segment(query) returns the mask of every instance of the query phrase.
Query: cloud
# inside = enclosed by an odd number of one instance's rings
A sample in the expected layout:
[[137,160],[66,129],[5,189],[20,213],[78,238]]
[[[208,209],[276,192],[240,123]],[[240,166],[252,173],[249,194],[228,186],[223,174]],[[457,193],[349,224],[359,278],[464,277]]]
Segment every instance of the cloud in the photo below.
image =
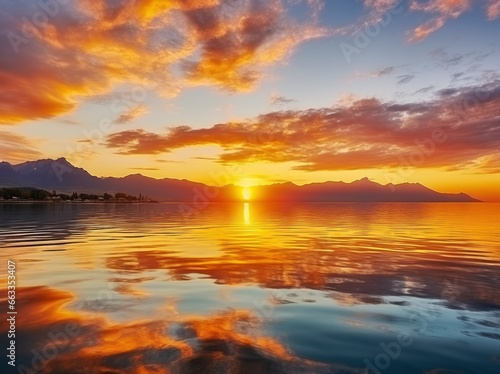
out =
[[71,125],[80,125],[80,122],[74,119],[70,118],[59,118],[58,120],[59,122]]
[[400,13],[402,0],[364,0],[363,4],[366,11],[357,21],[349,25],[331,30],[331,35],[342,36],[353,36],[366,29],[371,26],[379,24],[393,17],[393,15]]
[[466,56],[463,54],[456,53],[452,54],[448,53],[444,48],[440,47],[435,49],[430,52],[431,57],[436,60],[438,64],[446,70],[450,68],[458,65],[462,63]]
[[500,17],[500,0],[489,0],[489,2],[487,8],[487,15],[489,20],[492,21]]
[[420,89],[415,92],[414,94],[426,93],[431,91],[436,87],[431,85],[429,86],[427,86]]
[[395,6],[396,5],[402,1],[398,0],[364,0],[364,6],[371,9],[376,12],[384,12],[388,9]]
[[409,74],[405,74],[407,75],[402,75],[395,77],[398,79],[397,84],[404,84],[408,83],[414,79],[415,77],[415,75]]
[[393,66],[389,66],[382,69],[376,71],[371,74],[371,76],[375,77],[386,76],[384,75],[389,75],[395,71],[396,69],[397,68]]
[[484,156],[479,158],[456,165],[452,165],[445,170],[450,171],[457,171],[467,169],[472,169],[472,173],[477,174],[495,174],[500,173],[500,153],[496,153],[498,154]]
[[443,16],[456,18],[458,17],[471,7],[471,0],[429,0],[424,2],[417,0],[411,0],[409,9],[429,13],[436,13]]
[[142,104],[139,104],[131,109],[119,115],[114,121],[115,124],[125,124],[149,112],[146,106]]
[[[365,10],[365,14],[352,24],[331,31],[333,35],[342,36],[348,35],[353,36],[362,31],[366,31],[371,26],[380,25],[390,21],[393,17],[403,13],[403,9],[407,3],[409,12],[418,12],[430,15],[430,19],[420,24],[408,33],[408,41],[413,42],[420,42],[444,26],[448,20],[460,17],[474,5],[480,1],[472,0],[410,0],[406,2],[402,0],[364,0],[363,3]],[[488,20],[492,21],[500,16],[500,0],[487,0],[486,13]]]
[[374,24],[382,22],[383,15],[391,11],[394,13],[398,13],[403,0],[364,0],[364,7],[370,11],[368,16],[363,20],[363,24],[365,28],[369,24]]
[[217,162],[224,163],[270,162],[275,163],[296,162],[296,169],[311,171],[320,170],[347,170],[371,168],[396,167],[401,165],[401,156],[407,157],[418,148],[420,143],[433,138],[433,131],[438,128],[446,134],[447,141],[436,145],[421,167],[446,167],[489,155],[497,154],[500,147],[500,80],[480,86],[441,90],[433,101],[422,103],[410,103],[400,104],[380,101],[376,99],[362,99],[328,108],[271,112],[246,121],[216,124],[209,128],[195,129],[185,126],[170,128],[166,134],[151,133],[141,129],[118,132],[106,137],[106,146],[127,155],[168,153],[176,149],[193,146],[217,145],[223,148]]
[[[448,20],[458,18],[466,12],[471,9],[475,1],[471,0],[410,0],[408,6],[409,12],[419,12],[431,15],[430,19],[422,23],[409,32],[408,40],[411,42],[418,42],[423,40],[444,26]],[[398,14],[403,4],[403,0],[364,0],[364,7],[369,10],[369,14],[358,22],[357,28],[365,28],[369,25],[377,24],[381,22],[383,15],[391,10],[398,9]],[[487,17],[490,21],[494,20],[500,16],[500,0],[488,0],[486,11]],[[350,31],[356,27],[346,28]]]
[[369,77],[370,78],[377,78],[391,75],[392,74],[400,71],[404,72],[408,65],[404,64],[406,65],[400,65],[394,66],[392,65],[377,69],[370,72],[366,72],[356,71],[348,77],[350,78],[348,79],[357,79]]
[[451,82],[456,81],[465,76],[465,73],[463,72],[456,72],[458,73],[453,73],[451,76]]
[[233,91],[249,91],[262,76],[262,72],[259,67],[274,63],[286,56],[299,44],[305,41],[327,35],[326,30],[305,25],[299,27],[284,18],[286,10],[280,1],[251,1],[247,7],[243,18],[234,12],[226,14],[221,13],[214,8],[193,10],[187,13],[188,22],[203,42],[199,51],[201,58],[195,61],[188,60],[183,63],[183,68],[191,82],[199,83],[208,82],[222,86]]
[[36,143],[26,137],[6,131],[0,131],[0,154],[2,159],[0,161],[5,161],[13,163],[22,162],[29,160],[37,159],[41,158],[42,154],[36,150]]
[[159,159],[155,160],[155,162],[162,163],[182,163],[182,161],[166,160],[162,159]]
[[409,38],[409,41],[414,42],[420,41],[426,38],[433,33],[445,25],[445,17],[438,17],[427,22],[417,27],[413,30],[412,34]]
[[406,65],[400,65],[394,66],[392,65],[381,68],[378,69],[367,73],[356,71],[351,77],[351,78],[356,79],[367,77],[373,78],[377,78],[392,75],[392,74],[398,72],[403,73],[408,69],[405,69],[409,66],[405,64]]
[[155,87],[158,92],[166,96],[176,95],[183,87],[195,85],[209,85],[233,92],[252,90],[263,76],[265,67],[280,62],[292,53],[297,46],[308,40],[325,36],[328,32],[316,24],[315,14],[318,10],[316,2],[308,2],[310,13],[303,22],[293,18],[280,0],[191,0],[187,1],[135,0],[128,2],[117,2],[113,0],[86,0],[59,5],[45,19],[33,17],[43,11],[38,2],[22,0],[14,2],[3,1],[0,16],[0,78],[2,85],[0,95],[0,123],[9,124],[31,119],[50,118],[73,110],[82,100],[107,94],[120,84],[126,83],[143,87]]
[[424,2],[417,0],[411,0],[410,5],[410,11],[418,11],[431,14],[434,16],[428,21],[415,28],[408,39],[413,42],[417,42],[426,38],[431,34],[441,28],[451,18],[457,18],[471,8],[471,0],[431,0]]
[[270,100],[270,104],[274,106],[275,105],[285,105],[291,103],[296,101],[294,99],[290,99],[283,96],[280,96],[276,94],[272,94]]

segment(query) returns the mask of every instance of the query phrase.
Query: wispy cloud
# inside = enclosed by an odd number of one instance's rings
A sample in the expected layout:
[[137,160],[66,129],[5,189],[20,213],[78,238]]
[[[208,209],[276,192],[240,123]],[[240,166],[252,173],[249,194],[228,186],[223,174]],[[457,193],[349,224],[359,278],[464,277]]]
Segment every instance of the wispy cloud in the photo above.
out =
[[410,41],[417,42],[426,38],[431,34],[444,26],[447,21],[451,18],[457,18],[471,8],[471,0],[431,0],[424,2],[416,0],[411,0],[410,5],[410,10],[432,14],[432,18],[414,29],[411,33],[409,39]]
[[[408,40],[411,42],[419,42],[426,38],[444,26],[448,20],[459,17],[472,8],[476,4],[480,1],[468,0],[409,0],[407,9],[411,12],[418,12],[425,13],[430,15],[430,19],[422,23],[409,32]],[[383,15],[392,8],[404,6],[405,2],[401,0],[364,0],[364,5],[370,14],[357,23],[365,27],[369,24],[374,24],[379,23]],[[492,21],[500,16],[500,0],[487,0],[486,13],[488,20]]]
[[180,163],[180,161],[166,160],[162,159],[159,159],[155,160],[156,162],[161,163]]
[[431,57],[436,60],[439,65],[445,69],[449,69],[450,68],[458,65],[462,63],[466,57],[464,54],[454,53],[449,53],[442,47],[434,49],[430,53]]
[[403,72],[407,65],[400,65],[396,66],[390,65],[380,68],[376,69],[370,72],[356,71],[349,76],[348,79],[360,79],[369,77],[370,78],[378,78],[388,76],[394,74],[398,72]]
[[148,171],[157,171],[162,169],[151,167],[132,167],[127,169],[131,170]]
[[274,106],[275,105],[285,105],[291,103],[296,101],[294,99],[290,99],[283,96],[280,96],[276,94],[272,94],[270,98],[270,104]]
[[0,131],[0,153],[1,161],[14,162],[14,163],[41,158],[42,154],[36,149],[38,144],[26,137],[6,131]]
[[404,74],[406,75],[401,75],[396,77],[397,81],[398,79],[397,84],[404,84],[408,83],[414,79],[415,77],[415,75],[411,74]]
[[114,123],[117,124],[125,124],[149,112],[148,108],[144,105],[143,104],[139,104],[131,109],[122,113],[115,119]]
[[371,72],[371,76],[375,77],[386,76],[384,75],[389,75],[395,71],[396,69],[396,67],[392,66],[387,66],[387,67],[380,69],[372,73]]
[[415,92],[414,94],[417,94],[426,93],[431,91],[436,87],[431,85],[432,86],[427,86],[420,89]]
[[487,8],[487,15],[489,20],[492,21],[500,17],[500,0],[489,0]]
[[348,35],[353,36],[360,32],[361,30],[365,30],[369,27],[378,24],[382,22],[385,14],[387,16],[390,12],[399,13],[402,5],[402,0],[364,0],[363,4],[366,11],[357,21],[349,25],[331,30],[331,35],[344,36]]

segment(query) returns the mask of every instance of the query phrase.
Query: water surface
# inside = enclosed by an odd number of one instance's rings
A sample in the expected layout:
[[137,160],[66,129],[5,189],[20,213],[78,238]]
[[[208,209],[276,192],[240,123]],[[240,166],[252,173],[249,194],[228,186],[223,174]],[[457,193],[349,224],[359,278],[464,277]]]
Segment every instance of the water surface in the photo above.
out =
[[[213,204],[197,207],[195,214],[185,216],[176,204],[4,204],[0,205],[0,243],[2,264],[9,259],[17,261],[17,364],[40,373],[424,373],[500,373],[500,204],[486,203],[424,203],[237,204]],[[6,275],[0,279],[2,311],[6,311]],[[1,332],[2,347],[7,344],[6,331]]]

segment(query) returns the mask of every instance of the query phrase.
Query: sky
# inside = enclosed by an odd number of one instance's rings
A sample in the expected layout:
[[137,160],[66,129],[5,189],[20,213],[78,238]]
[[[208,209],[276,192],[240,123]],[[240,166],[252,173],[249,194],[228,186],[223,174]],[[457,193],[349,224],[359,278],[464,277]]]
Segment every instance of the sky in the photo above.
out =
[[16,164],[37,159],[62,157],[97,176],[122,176],[139,173],[156,178],[177,178],[217,185],[222,174],[241,187],[290,181],[300,184],[340,180],[349,182],[366,177],[380,183],[421,183],[440,192],[465,192],[481,200],[500,201],[500,0],[137,0],[84,0],[76,2],[65,0],[0,0],[0,160]]

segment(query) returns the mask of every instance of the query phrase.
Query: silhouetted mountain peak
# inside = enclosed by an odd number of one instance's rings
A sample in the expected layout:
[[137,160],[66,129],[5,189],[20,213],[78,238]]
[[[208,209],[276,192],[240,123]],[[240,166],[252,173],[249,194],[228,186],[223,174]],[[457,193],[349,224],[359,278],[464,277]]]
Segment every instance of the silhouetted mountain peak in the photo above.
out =
[[130,174],[124,177],[127,178],[141,178],[146,177],[139,173],[133,173],[135,174]]
[[287,187],[285,186],[296,187],[298,186],[294,183],[290,181],[287,182],[280,183],[276,183],[272,185]]
[[[12,165],[6,162],[0,162],[0,186],[21,186],[52,189],[62,192],[113,193],[120,192],[136,195],[141,193],[157,200],[170,201],[190,201],[196,203],[211,201],[241,201],[240,187],[232,185],[220,187],[210,187],[201,183],[169,178],[157,179],[138,173],[119,178],[113,177],[104,177],[100,178],[90,175],[85,169],[74,167],[66,158],[62,157],[55,160],[47,159],[26,162],[16,165]],[[464,193],[456,194],[439,193],[418,183],[407,183],[382,185],[365,177],[350,183],[329,181],[298,186],[292,182],[277,183],[265,186],[253,186],[255,201],[339,202],[357,201],[361,202],[410,201],[414,202],[449,201],[479,201]]]
[[59,158],[55,160],[50,158],[48,159],[43,159],[35,161],[30,161],[15,165],[13,167],[17,172],[25,175],[30,174],[37,172],[38,173],[54,171],[58,169],[65,168],[67,172],[70,168],[72,170],[77,168],[75,167],[64,158]]
[[66,158],[62,157],[61,157],[52,162],[56,162],[66,167],[73,168],[71,169],[76,169],[76,167],[69,162]]
[[371,181],[368,177],[364,177],[358,180],[354,181],[351,183],[349,184],[362,185],[371,185],[378,184],[378,183]]

